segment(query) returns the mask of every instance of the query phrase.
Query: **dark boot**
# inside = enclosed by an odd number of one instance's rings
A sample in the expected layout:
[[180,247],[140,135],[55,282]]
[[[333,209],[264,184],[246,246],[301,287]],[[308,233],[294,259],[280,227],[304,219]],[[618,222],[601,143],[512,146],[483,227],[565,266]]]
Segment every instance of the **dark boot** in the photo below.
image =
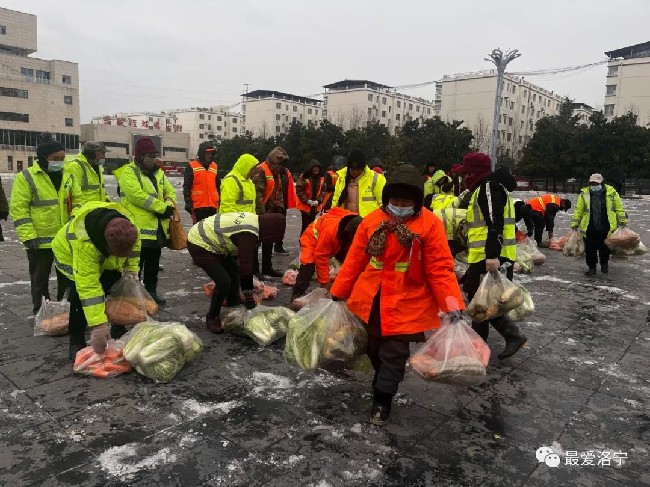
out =
[[282,243],[278,243],[280,244],[275,244],[274,249],[274,253],[281,255],[289,255],[289,252],[285,249],[284,248]]
[[220,318],[219,317],[213,318],[208,317],[210,316],[206,316],[206,326],[209,331],[216,334],[220,334],[224,332],[221,322]]
[[472,328],[486,343],[489,335],[489,323],[487,322],[478,323],[473,321],[472,324]]
[[[608,263],[601,263],[601,272],[604,274],[608,274]],[[594,272],[595,274],[595,269]]]
[[586,276],[596,276],[597,270],[595,266],[593,267],[589,267],[589,268],[585,273]]
[[74,362],[77,354],[79,351],[87,346],[84,334],[80,335],[70,335],[69,344],[69,356],[70,360]]
[[375,389],[373,395],[373,400],[369,422],[377,426],[384,426],[388,425],[393,396],[389,394],[380,392]]
[[145,285],[145,288],[155,302],[159,305],[165,305],[166,303],[166,299],[162,297],[157,294],[157,286],[155,285]]
[[498,354],[498,359],[504,359],[513,355],[523,346],[527,343],[527,338],[525,335],[521,334],[517,326],[509,318],[501,317],[490,322],[497,332],[503,336],[506,341],[506,346],[502,353]]
[[271,267],[263,267],[262,271],[262,275],[266,278],[270,277],[273,278],[279,278],[283,277],[283,273],[276,270]]

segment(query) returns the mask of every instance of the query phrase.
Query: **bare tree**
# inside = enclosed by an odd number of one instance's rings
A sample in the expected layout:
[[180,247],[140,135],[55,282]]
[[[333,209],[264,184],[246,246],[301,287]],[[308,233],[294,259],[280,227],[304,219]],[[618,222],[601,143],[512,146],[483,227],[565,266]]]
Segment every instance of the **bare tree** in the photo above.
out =
[[491,131],[491,127],[488,121],[484,118],[482,114],[478,114],[475,125],[472,129],[474,136],[473,147],[476,152],[487,152],[490,146]]

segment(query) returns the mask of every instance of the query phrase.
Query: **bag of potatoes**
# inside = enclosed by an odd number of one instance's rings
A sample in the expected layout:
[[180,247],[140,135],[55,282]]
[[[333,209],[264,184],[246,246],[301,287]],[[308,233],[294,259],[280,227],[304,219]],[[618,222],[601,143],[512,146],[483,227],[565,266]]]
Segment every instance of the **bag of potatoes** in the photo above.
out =
[[503,315],[523,304],[524,296],[520,287],[512,282],[501,272],[488,272],[483,278],[477,291],[467,308],[467,312],[476,322],[480,322],[492,319]]
[[109,293],[109,298],[106,302],[105,307],[105,311],[109,321],[113,324],[120,325],[132,326],[147,320],[147,315],[154,317],[158,311],[158,306],[137,278],[130,274],[126,274],[114,284]]

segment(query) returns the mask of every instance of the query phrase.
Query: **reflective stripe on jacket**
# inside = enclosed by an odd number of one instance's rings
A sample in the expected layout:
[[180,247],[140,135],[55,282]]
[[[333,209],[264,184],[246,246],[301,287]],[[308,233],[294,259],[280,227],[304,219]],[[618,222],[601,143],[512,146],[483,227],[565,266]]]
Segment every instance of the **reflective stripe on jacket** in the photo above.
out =
[[250,172],[259,162],[255,157],[249,154],[242,154],[234,165],[232,170],[228,174],[221,182],[220,195],[220,204],[219,213],[243,212],[250,213],[256,213],[256,191],[254,182],[248,176]]
[[219,195],[216,182],[218,171],[217,163],[211,162],[206,169],[199,161],[193,160],[189,164],[193,172],[193,182],[191,192],[192,208],[219,208]]
[[104,168],[99,164],[96,172],[82,152],[72,158],[67,160],[63,167],[64,175],[69,174],[73,175],[76,183],[79,187],[79,194],[74,196],[72,202],[73,208],[73,212],[85,204],[92,201],[110,202],[110,198],[107,197],[105,190]]
[[458,199],[455,196],[446,194],[437,194],[432,200],[431,204],[431,208],[434,212],[436,210],[441,210],[450,206]]
[[467,210],[454,208],[455,207],[448,207],[432,212],[439,218],[440,218],[444,226],[447,237],[447,240],[451,241],[456,239],[457,233],[460,230],[462,222],[467,219]]
[[550,203],[555,204],[559,206],[561,203],[561,199],[559,196],[550,194],[544,194],[544,195],[537,197],[529,199],[526,203],[531,206],[531,210],[539,212],[545,215],[546,206]]
[[[274,176],[267,162],[265,161],[257,166],[263,171],[266,181],[265,189],[262,197],[262,201],[265,205],[273,193],[275,186],[275,181]],[[296,208],[297,203],[297,199],[294,182],[290,172],[286,169],[285,169],[288,188],[284,188],[287,192],[286,210],[293,208]]]
[[132,214],[121,204],[101,202],[90,202],[77,211],[74,219],[61,228],[54,239],[52,247],[54,253],[55,267],[70,280],[74,281],[88,325],[92,327],[108,321],[105,312],[105,295],[100,280],[101,274],[106,270],[138,272],[139,267],[141,240],[138,238],[129,257],[104,256],[92,242],[86,230],[85,219],[90,212],[99,208],[117,211],[126,217],[133,223]]
[[[384,175],[374,172],[367,165],[362,173],[357,180],[359,197],[359,216],[364,217],[382,205],[382,195],[383,189],[386,183],[386,179]],[[332,206],[344,207],[345,201],[338,202],[345,186],[346,175],[348,168],[346,167],[337,172],[338,176],[333,197]]]
[[[480,209],[478,202],[478,196],[483,187],[479,187],[472,195],[467,212],[468,232],[468,247],[469,251],[468,260],[469,264],[480,262],[486,259],[485,247],[488,234],[488,228],[484,217]],[[514,262],[516,259],[516,239],[515,235],[516,231],[514,203],[508,192],[504,189],[507,195],[507,203],[504,207],[504,224],[502,237],[500,257],[508,259]],[[492,204],[490,192],[490,183],[484,186],[487,195],[488,205]]]
[[214,215],[204,219],[193,226],[188,233],[188,241],[210,252],[220,255],[237,255],[237,248],[230,238],[232,235],[243,232],[250,232],[259,237],[259,220],[258,216],[252,213],[242,213],[223,213]]

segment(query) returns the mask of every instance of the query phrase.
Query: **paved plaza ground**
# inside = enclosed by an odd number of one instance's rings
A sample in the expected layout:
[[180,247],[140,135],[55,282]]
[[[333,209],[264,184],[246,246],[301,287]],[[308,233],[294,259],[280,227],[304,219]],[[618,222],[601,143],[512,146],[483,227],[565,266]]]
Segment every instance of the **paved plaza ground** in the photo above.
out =
[[[584,260],[544,249],[549,259],[530,276],[515,278],[532,292],[537,312],[520,326],[529,339],[529,345],[509,360],[497,361],[504,342],[493,330],[490,340],[493,353],[485,383],[469,388],[426,382],[408,371],[386,429],[368,425],[372,377],[360,371],[300,371],[282,360],[283,339],[264,350],[245,338],[207,333],[203,320],[209,304],[200,287],[208,280],[184,252],[163,251],[164,270],[160,275],[160,290],[169,299],[158,319],[183,322],[204,340],[205,352],[169,384],[156,384],[134,372],[108,381],[73,375],[67,352],[67,337],[34,337],[26,256],[10,223],[2,222],[6,242],[0,244],[0,486],[334,486],[556,486],[607,487],[650,486],[650,255],[612,261],[609,276],[586,277]],[[632,227],[650,244],[650,199],[625,201]],[[276,267],[284,270],[298,252],[299,214],[290,214],[286,245],[292,255],[276,259]],[[536,451],[545,445],[561,462],[556,468],[536,459]],[[290,289],[278,283],[280,294],[275,304],[288,304]],[[559,214],[557,235],[568,229],[569,215]],[[8,197],[12,180],[2,177]],[[181,178],[172,179],[180,196]],[[110,180],[109,194],[115,196],[115,184]]]

